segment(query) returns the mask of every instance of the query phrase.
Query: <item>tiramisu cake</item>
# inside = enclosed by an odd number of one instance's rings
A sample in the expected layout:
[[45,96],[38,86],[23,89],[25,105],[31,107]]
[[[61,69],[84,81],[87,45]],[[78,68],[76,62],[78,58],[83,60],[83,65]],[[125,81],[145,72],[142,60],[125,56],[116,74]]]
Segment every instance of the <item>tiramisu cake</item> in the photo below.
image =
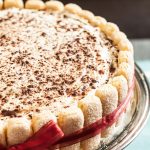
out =
[[[92,123],[115,110],[121,102],[127,96],[128,91],[133,79],[134,70],[133,49],[132,45],[129,41],[124,33],[120,31],[117,25],[106,21],[103,17],[95,16],[89,11],[83,10],[75,4],[68,4],[64,6],[60,1],[49,1],[45,3],[39,0],[28,0],[25,5],[21,0],[8,0],[0,1],[0,32],[0,144],[6,147],[24,142],[50,120],[54,120],[59,126],[66,136],[67,135]],[[105,130],[100,134],[94,137],[84,141],[61,149],[70,150],[94,150],[98,148],[101,141],[113,136],[117,131],[118,128],[122,127],[128,117],[126,117],[131,111],[131,102],[127,109],[115,124]]]

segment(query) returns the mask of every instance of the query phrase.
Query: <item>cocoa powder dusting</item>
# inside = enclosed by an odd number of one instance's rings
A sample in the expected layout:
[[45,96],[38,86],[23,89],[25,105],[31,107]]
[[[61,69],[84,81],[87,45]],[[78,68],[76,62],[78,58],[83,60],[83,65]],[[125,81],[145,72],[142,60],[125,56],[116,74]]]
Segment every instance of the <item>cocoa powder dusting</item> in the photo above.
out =
[[[0,116],[6,117],[21,116],[19,109],[30,117],[32,119],[32,112],[39,112],[43,109],[49,109],[57,115],[57,112],[74,104],[71,100],[80,100],[93,89],[94,89],[105,83],[113,74],[109,74],[115,71],[112,69],[110,65],[113,59],[117,60],[117,50],[102,32],[100,32],[98,28],[93,27],[89,24],[79,20],[76,16],[72,17],[65,13],[54,15],[47,12],[35,12],[31,10],[8,9],[1,11],[0,22],[0,80],[1,84],[0,89],[0,97],[1,109]],[[113,58],[109,56],[113,54]]]

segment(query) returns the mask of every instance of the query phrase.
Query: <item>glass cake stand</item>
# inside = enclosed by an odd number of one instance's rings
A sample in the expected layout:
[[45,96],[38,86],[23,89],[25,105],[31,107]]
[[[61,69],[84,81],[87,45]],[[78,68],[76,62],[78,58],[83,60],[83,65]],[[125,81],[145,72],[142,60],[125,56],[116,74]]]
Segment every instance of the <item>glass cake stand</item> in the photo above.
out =
[[142,130],[148,119],[149,114],[150,110],[150,89],[149,84],[143,72],[136,63],[135,68],[136,84],[135,89],[135,93],[137,101],[137,106],[134,114],[131,121],[120,134],[113,139],[110,143],[103,146],[102,145],[100,149],[97,150],[121,150],[125,148],[127,146],[133,141],[135,137],[137,137],[141,130]]

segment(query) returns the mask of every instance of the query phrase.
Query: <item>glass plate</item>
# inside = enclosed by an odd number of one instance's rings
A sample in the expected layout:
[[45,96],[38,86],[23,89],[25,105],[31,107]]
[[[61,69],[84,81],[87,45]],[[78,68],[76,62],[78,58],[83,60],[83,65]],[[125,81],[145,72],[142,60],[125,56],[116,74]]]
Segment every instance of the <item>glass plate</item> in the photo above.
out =
[[135,137],[137,137],[141,130],[142,130],[148,119],[149,114],[150,110],[150,89],[149,84],[146,78],[146,77],[143,72],[136,63],[135,67],[136,85],[135,92],[137,100],[137,106],[134,114],[130,123],[125,128],[121,134],[120,134],[112,141],[108,144],[101,147],[99,150],[119,150],[123,149],[133,141]]

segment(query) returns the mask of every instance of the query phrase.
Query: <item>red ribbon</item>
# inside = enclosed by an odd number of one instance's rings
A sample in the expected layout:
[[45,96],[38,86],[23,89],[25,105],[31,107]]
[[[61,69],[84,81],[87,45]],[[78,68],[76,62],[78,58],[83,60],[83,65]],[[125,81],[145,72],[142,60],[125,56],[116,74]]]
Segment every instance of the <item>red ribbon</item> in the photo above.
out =
[[134,87],[134,83],[135,79],[133,79],[133,81],[128,93],[127,97],[125,98],[113,112],[91,124],[77,131],[66,136],[64,136],[64,134],[57,124],[53,121],[48,122],[48,123],[41,128],[41,129],[25,142],[21,144],[15,145],[8,148],[3,148],[5,147],[0,146],[0,150],[44,150],[49,147],[51,149],[53,149],[71,145],[79,142],[84,140],[95,136],[101,132],[103,130],[104,130],[110,126],[117,121],[117,120],[121,114],[121,113],[125,111],[126,107],[130,101],[133,91]]

